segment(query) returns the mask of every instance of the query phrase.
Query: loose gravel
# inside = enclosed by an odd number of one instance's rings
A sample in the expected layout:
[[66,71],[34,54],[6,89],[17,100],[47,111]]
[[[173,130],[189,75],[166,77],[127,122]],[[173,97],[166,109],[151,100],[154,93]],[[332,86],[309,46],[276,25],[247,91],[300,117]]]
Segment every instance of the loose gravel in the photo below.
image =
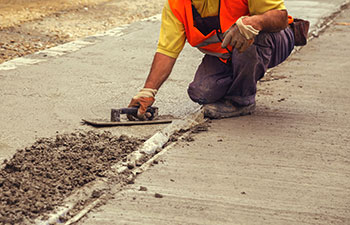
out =
[[0,63],[58,45],[81,38],[106,31],[121,25],[126,24],[161,13],[165,1],[163,0],[81,0],[14,0],[10,1],[4,0],[0,0]]
[[125,160],[127,155],[138,148],[142,141],[138,139],[124,136],[117,137],[108,132],[101,133],[91,131],[67,134],[60,134],[53,138],[45,138],[37,140],[33,145],[20,150],[8,161],[4,161],[0,173],[0,224],[16,224],[31,221],[44,214],[51,211],[75,190],[95,180],[99,177],[105,177],[110,167],[118,161]]

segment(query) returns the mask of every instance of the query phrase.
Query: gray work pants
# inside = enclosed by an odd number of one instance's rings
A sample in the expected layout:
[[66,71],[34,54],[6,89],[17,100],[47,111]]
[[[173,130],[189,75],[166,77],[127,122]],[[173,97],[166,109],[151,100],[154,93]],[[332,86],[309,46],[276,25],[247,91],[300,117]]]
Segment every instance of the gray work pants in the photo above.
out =
[[267,69],[276,66],[285,60],[290,54],[294,47],[294,36],[291,27],[279,32],[271,33],[262,32],[255,37],[254,44],[241,54],[235,49],[229,62],[225,63],[215,56],[205,55],[196,72],[194,79],[190,84],[188,90],[188,94],[192,100],[200,104],[214,103],[222,99],[229,99],[239,105],[249,105],[255,103],[256,87],[257,81],[263,77]]

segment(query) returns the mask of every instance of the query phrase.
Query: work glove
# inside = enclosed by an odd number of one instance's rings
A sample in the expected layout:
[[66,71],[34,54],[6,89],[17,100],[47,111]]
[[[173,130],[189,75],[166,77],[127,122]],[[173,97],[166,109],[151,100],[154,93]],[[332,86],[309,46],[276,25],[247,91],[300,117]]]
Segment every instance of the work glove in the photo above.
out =
[[259,34],[259,30],[257,30],[250,25],[245,25],[242,20],[247,16],[243,16],[238,19],[235,24],[230,27],[223,35],[223,37],[222,48],[226,48],[229,44],[230,45],[234,48],[235,48],[241,53],[245,51],[246,49],[252,45],[254,41],[254,37]]
[[156,98],[154,98],[157,92],[157,90],[155,89],[147,88],[143,88],[133,97],[128,107],[138,107],[137,118],[129,114],[127,114],[127,118],[132,121],[137,120],[135,119],[144,120],[151,116],[152,115],[147,115],[146,112],[147,108],[151,106],[154,103],[155,99]]

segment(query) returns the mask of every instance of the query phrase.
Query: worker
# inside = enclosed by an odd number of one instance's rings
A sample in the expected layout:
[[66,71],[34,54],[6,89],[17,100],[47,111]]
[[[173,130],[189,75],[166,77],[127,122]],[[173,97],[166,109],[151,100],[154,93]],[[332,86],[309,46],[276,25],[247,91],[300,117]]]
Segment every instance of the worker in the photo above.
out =
[[147,118],[146,109],[154,103],[157,92],[169,76],[175,63],[187,40],[191,46],[196,47],[205,54],[188,88],[188,95],[193,101],[203,105],[204,116],[214,119],[225,118],[250,114],[254,111],[257,91],[257,81],[263,77],[267,69],[274,67],[284,61],[290,54],[294,47],[294,33],[288,24],[290,20],[283,0],[168,0],[163,8],[159,40],[158,45],[149,74],[143,87],[132,99],[128,107],[139,107],[137,117],[127,116],[131,120],[139,119],[143,120]]

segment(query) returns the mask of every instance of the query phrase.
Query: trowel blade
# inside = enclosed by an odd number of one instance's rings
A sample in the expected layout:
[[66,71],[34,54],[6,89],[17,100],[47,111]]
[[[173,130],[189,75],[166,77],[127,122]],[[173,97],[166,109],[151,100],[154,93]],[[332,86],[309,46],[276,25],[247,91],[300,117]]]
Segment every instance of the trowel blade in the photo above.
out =
[[121,126],[129,126],[142,125],[146,125],[163,124],[170,123],[173,121],[171,120],[155,120],[149,121],[151,120],[139,121],[135,121],[117,122],[104,121],[92,120],[88,120],[82,119],[83,123],[89,125],[96,127],[102,127]]

